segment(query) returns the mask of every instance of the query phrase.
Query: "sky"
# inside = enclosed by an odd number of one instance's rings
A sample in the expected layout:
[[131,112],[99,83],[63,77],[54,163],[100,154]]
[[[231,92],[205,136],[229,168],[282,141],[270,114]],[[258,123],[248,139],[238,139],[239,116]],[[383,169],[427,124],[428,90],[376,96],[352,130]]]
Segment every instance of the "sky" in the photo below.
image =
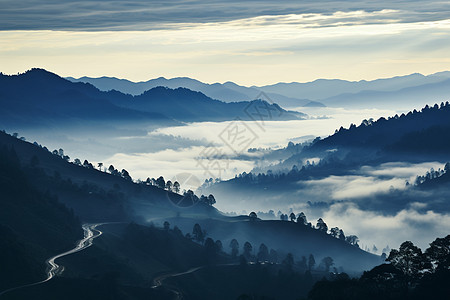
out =
[[12,74],[36,67],[44,68],[63,76],[111,76],[138,81],[164,76],[168,78],[186,76],[210,83],[230,81],[249,86],[271,84],[278,82],[305,82],[320,78],[337,78],[350,80],[373,79],[416,73],[429,74],[450,69],[450,2],[442,1],[271,1],[203,1],[195,0],[149,1],[100,1],[0,0],[0,72]]

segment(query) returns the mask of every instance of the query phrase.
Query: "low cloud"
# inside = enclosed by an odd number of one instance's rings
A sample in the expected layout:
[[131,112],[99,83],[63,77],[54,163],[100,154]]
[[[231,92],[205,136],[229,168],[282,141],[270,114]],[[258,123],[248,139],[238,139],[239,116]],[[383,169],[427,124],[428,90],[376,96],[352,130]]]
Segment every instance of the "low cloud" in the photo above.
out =
[[389,215],[378,212],[362,210],[352,203],[339,203],[331,206],[329,210],[324,213],[324,219],[330,226],[338,226],[344,229],[347,234],[355,234],[360,238],[361,243],[370,247],[374,244],[380,249],[388,245],[392,248],[397,248],[404,241],[409,240],[416,244],[424,249],[437,237],[445,237],[450,231],[450,214],[446,213],[441,213],[429,210],[423,213],[416,211],[413,205],[400,211],[395,214]]

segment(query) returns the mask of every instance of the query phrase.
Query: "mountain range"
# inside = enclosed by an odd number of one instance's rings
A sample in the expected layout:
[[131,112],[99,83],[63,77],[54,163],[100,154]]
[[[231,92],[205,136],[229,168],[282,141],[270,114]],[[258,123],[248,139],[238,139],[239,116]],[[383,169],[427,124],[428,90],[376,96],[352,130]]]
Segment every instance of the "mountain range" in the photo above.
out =
[[335,79],[319,79],[309,82],[301,83],[297,82],[285,83],[279,83],[271,85],[245,87],[232,82],[207,84],[194,79],[183,77],[168,79],[162,77],[142,82],[133,82],[128,80],[111,77],[102,77],[98,78],[82,77],[77,79],[70,77],[66,78],[75,82],[84,82],[91,83],[102,91],[116,90],[134,95],[138,95],[151,88],[161,86],[172,88],[184,87],[192,90],[201,92],[212,98],[227,102],[236,101],[246,101],[256,99],[263,92],[272,101],[286,107],[323,107],[324,105],[334,107],[381,108],[385,107],[405,109],[445,100],[449,98],[450,72],[444,71],[425,76],[418,73],[402,76],[372,80],[351,81]]
[[244,120],[252,120],[251,110],[262,108],[276,112],[271,115],[272,120],[293,120],[305,118],[305,114],[292,111],[286,111],[275,103],[269,103],[263,100],[227,103],[209,98],[202,93],[183,88],[174,89],[158,87],[149,90],[137,96],[126,94],[116,91],[103,92],[88,83],[75,83],[42,69],[33,69],[19,75],[0,75],[0,127],[17,129],[26,127],[51,127],[95,124],[97,126],[110,126],[137,123],[160,126],[179,124],[183,122],[206,121],[222,121],[240,118]]

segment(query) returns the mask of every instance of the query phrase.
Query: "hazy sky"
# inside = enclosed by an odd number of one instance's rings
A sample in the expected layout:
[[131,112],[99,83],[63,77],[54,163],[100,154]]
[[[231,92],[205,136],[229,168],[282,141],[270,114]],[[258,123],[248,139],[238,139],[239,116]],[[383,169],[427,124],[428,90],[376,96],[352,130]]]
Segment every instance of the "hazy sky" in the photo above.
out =
[[223,82],[228,80],[247,85],[260,85],[284,81],[309,81],[318,78],[338,78],[354,80],[379,78],[418,72],[427,74],[450,69],[450,1],[316,1],[201,1],[197,0],[149,1],[102,1],[0,0],[0,71],[7,73],[22,72],[32,67],[43,67],[64,76],[113,76],[139,81],[161,76],[169,77],[188,76],[207,82]]

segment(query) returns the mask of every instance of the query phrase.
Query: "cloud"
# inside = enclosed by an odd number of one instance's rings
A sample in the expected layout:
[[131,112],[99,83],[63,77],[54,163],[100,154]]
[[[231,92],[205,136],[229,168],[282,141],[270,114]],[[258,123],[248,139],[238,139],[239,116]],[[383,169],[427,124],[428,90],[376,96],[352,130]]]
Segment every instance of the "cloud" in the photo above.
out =
[[[446,17],[450,8],[450,4],[439,1],[430,1],[425,5],[419,1],[411,1],[407,4],[402,1],[306,1],[283,0],[278,2],[260,0],[256,1],[241,1],[233,0],[225,1],[175,0],[162,2],[141,0],[125,1],[83,1],[75,0],[60,2],[44,0],[25,0],[21,1],[3,0],[0,12],[0,28],[4,30],[38,30],[47,29],[56,30],[142,30],[168,28],[173,24],[186,23],[206,23],[225,22],[243,19],[250,19],[246,24],[251,26],[255,22],[259,21],[266,25],[275,22],[280,22],[271,17],[277,15],[304,15],[301,19],[286,17],[284,21],[294,24],[302,24],[307,23],[313,26],[332,26],[337,23],[341,24],[398,22],[436,21]],[[251,19],[261,16],[266,16],[259,20]],[[371,14],[375,11],[381,11],[382,13]]]
[[401,243],[407,240],[411,241],[424,249],[436,238],[446,236],[450,231],[450,214],[446,213],[441,213],[429,210],[423,213],[417,211],[413,206],[403,209],[395,214],[387,215],[379,212],[363,210],[359,209],[355,204],[349,203],[339,203],[331,206],[329,210],[323,215],[324,219],[329,225],[342,227],[347,235],[352,234],[356,234],[364,245],[368,245],[370,249],[374,243],[380,249],[388,245],[392,248],[398,248]]

